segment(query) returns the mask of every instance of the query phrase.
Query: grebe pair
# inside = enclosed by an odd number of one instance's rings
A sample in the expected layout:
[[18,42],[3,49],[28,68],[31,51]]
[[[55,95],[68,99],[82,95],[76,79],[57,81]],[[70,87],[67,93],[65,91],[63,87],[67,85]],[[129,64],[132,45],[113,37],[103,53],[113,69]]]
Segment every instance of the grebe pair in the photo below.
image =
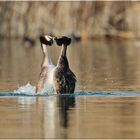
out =
[[[76,81],[76,77],[74,73],[70,70],[69,65],[69,64],[66,53],[67,51],[67,46],[71,44],[71,39],[65,36],[64,36],[60,38],[48,36],[41,36],[40,38],[41,46],[43,53],[43,60],[42,67],[38,83],[36,89],[36,93],[40,92],[44,90],[46,81],[47,81],[47,85],[49,83],[58,95],[59,94],[70,93],[74,93]],[[47,50],[47,46],[51,46],[53,43],[54,40],[58,46],[62,46],[61,52],[59,58],[55,67],[54,66],[52,63]]]

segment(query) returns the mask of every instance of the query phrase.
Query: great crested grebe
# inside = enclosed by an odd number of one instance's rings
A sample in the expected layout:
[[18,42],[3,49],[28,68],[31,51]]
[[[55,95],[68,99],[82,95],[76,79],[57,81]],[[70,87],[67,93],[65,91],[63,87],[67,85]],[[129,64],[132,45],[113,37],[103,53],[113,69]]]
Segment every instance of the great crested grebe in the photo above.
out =
[[46,81],[49,82],[50,85],[54,85],[52,84],[52,80],[51,77],[54,77],[50,75],[52,75],[54,66],[51,61],[50,57],[47,50],[47,46],[51,46],[53,43],[53,37],[46,35],[44,36],[40,36],[40,40],[41,46],[43,53],[43,59],[41,71],[38,82],[36,88],[36,93],[40,92],[44,92],[43,91],[45,88]]
[[61,52],[58,60],[56,68],[54,70],[53,79],[54,83],[54,87],[57,93],[59,94],[70,93],[74,93],[76,81],[76,77],[74,73],[70,70],[69,66],[69,62],[68,62],[66,54],[67,50],[67,46],[71,44],[71,39],[65,36],[61,37],[63,38],[55,38],[55,40],[57,44],[57,45],[62,46]]
[[[76,79],[76,77],[72,71],[70,70],[69,65],[66,54],[68,44],[69,46],[71,42],[71,39],[67,37],[64,36],[61,38],[52,37],[47,35],[45,36],[41,36],[40,39],[41,46],[43,53],[43,59],[41,71],[40,75],[39,80],[36,87],[36,93],[43,92],[49,92],[51,88],[51,91],[54,91],[59,94],[69,93],[73,93],[75,89]],[[57,63],[57,66],[54,66],[51,61],[50,57],[47,50],[47,46],[52,46],[54,40],[55,40],[57,45],[60,46],[62,46],[61,52]]]

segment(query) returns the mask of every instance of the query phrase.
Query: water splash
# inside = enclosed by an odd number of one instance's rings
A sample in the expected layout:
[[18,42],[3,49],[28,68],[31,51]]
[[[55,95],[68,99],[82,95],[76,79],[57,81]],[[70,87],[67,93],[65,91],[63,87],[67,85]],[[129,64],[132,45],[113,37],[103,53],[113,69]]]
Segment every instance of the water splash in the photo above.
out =
[[34,96],[36,88],[36,87],[31,85],[29,82],[24,86],[18,87],[18,89],[14,90],[14,93],[18,94],[23,93],[33,94]]
[[[17,89],[12,92],[0,92],[0,96],[35,96],[33,97],[38,96],[51,96],[49,95],[53,96],[56,95],[55,91],[49,87],[49,84],[47,85],[41,93],[36,94],[35,89],[36,91],[36,87],[32,85],[28,82],[26,85],[18,87],[18,89]],[[120,97],[121,95],[121,97],[125,96],[123,97],[130,96],[136,96],[140,95],[140,92],[133,91],[129,91],[125,92],[120,91],[116,92],[118,91],[111,92],[103,91],[77,91],[73,94],[62,94],[59,96],[91,96],[106,97]],[[45,83],[47,84],[47,82]],[[46,91],[47,89],[47,93]]]
[[48,79],[45,84],[45,88],[40,92],[36,93],[36,87],[30,84],[30,82],[29,82],[25,85],[19,87],[15,90],[12,92],[0,92],[0,96],[4,94],[5,97],[6,95],[6,94],[10,96],[42,96],[51,95],[55,95],[56,93],[53,88],[52,86],[48,81]]

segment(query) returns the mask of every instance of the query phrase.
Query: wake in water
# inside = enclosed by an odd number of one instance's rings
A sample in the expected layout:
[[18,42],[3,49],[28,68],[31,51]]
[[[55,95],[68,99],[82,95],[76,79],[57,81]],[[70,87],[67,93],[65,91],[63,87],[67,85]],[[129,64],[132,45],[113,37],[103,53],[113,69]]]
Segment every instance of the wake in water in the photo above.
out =
[[[49,89],[49,86],[46,86],[48,93],[46,92],[41,92],[37,94],[36,95],[35,89],[36,91],[36,87],[32,85],[28,82],[26,85],[18,87],[18,89],[17,89],[12,92],[0,92],[0,96],[45,96],[52,95],[52,96],[56,95],[55,91],[54,93],[52,89]],[[119,92],[115,91],[114,92],[102,91],[81,91],[77,90],[75,93],[71,94],[62,94],[59,96],[88,96],[103,97],[118,97],[122,96],[120,97],[126,96],[124,97],[128,96],[131,96],[140,95],[140,92],[136,92],[132,91],[125,92],[117,91]]]
[[[124,97],[128,96],[128,97],[132,96],[136,96],[140,95],[140,92],[130,91],[125,92],[121,91],[116,91],[112,92],[106,91],[82,91],[78,90],[78,87],[75,93],[71,94],[62,94],[58,96],[62,96],[87,96],[102,97]],[[49,95],[53,96],[57,94],[51,89],[49,89],[49,86],[46,86],[48,93],[46,92],[41,92],[37,94],[36,95],[35,89],[36,91],[36,87],[32,85],[28,82],[26,85],[18,87],[17,89],[11,92],[0,92],[0,96],[19,96],[23,97],[32,96],[51,96]],[[22,99],[23,101],[23,98]]]

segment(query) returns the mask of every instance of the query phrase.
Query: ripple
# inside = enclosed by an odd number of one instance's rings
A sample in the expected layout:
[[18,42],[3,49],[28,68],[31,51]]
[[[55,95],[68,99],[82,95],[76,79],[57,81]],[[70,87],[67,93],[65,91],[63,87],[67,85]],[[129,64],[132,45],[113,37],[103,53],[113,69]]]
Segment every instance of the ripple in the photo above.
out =
[[[140,95],[140,92],[132,92],[134,91],[123,92],[119,91],[121,92],[116,92],[115,90],[115,92],[99,91],[78,91],[73,94],[63,94],[59,95],[59,96],[129,96]],[[26,92],[26,93],[21,92],[23,93],[9,92],[0,92],[0,97],[5,96],[58,96],[58,95],[54,94],[49,95],[46,93],[40,93],[38,94],[34,93],[30,93]]]

